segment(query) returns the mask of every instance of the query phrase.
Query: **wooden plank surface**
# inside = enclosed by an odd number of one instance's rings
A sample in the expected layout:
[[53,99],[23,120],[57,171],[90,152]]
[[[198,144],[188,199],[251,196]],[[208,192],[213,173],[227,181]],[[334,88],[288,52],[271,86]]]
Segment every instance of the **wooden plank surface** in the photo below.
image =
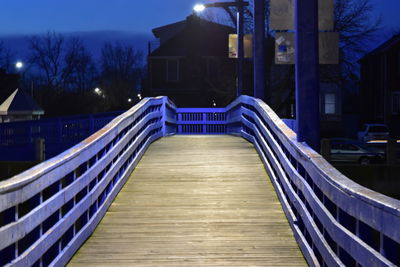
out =
[[254,147],[242,138],[224,135],[226,136],[176,136],[163,138],[152,144],[113,203],[96,230],[72,259],[68,266],[307,266],[299,249],[272,185]]

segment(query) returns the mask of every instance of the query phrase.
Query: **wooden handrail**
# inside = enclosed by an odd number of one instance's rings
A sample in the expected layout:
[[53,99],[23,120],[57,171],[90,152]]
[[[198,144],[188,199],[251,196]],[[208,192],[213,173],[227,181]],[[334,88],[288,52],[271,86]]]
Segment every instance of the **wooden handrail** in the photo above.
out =
[[0,183],[0,265],[11,264],[17,266],[36,265],[41,266],[66,264],[85,239],[90,235],[125,182],[147,148],[154,141],[167,133],[166,124],[173,125],[175,120],[174,111],[176,107],[165,97],[145,98],[131,109],[113,120],[103,128],[67,151],[20,174]]

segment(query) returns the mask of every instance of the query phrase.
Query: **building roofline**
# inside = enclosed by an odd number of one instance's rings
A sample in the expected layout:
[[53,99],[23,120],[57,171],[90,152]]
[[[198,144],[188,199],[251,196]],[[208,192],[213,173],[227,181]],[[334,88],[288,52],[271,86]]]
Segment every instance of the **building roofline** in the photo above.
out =
[[374,49],[369,52],[370,53],[365,54],[362,58],[357,61],[360,62],[371,56],[372,56],[386,52],[389,49],[394,45],[400,42],[400,32],[399,34],[395,34],[390,38],[382,43]]

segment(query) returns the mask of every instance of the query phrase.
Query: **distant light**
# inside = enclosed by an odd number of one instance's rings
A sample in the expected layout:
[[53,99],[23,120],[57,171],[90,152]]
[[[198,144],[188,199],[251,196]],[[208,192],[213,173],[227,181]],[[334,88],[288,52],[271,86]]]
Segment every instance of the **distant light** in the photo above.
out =
[[216,103],[213,99],[212,103],[214,107],[216,107]]
[[128,98],[128,101],[129,103],[133,101],[132,100],[131,98]]
[[200,4],[196,4],[193,9],[195,12],[200,12],[204,11],[206,7],[204,6],[206,5]]
[[140,93],[138,95],[137,93],[137,97],[139,98],[140,101],[142,98],[142,97]]
[[[389,141],[387,140],[370,140],[366,142],[369,144],[385,144]],[[396,142],[400,144],[400,140],[396,140]]]
[[101,89],[97,87],[97,88],[94,89],[94,92],[98,95],[103,97],[104,98],[105,97]]
[[15,66],[17,69],[21,69],[23,67],[23,63],[21,61],[17,61],[19,62],[16,62]]

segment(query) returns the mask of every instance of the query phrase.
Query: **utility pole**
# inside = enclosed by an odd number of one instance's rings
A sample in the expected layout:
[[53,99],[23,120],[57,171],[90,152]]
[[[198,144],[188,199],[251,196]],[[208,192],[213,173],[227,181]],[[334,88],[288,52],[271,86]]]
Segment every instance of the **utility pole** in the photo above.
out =
[[254,0],[254,17],[253,50],[254,77],[254,91],[253,93],[254,97],[259,98],[262,100],[267,101],[265,91],[265,49],[264,45],[265,35],[265,13],[264,15],[265,5],[264,0]]
[[238,50],[238,54],[237,75],[237,96],[240,96],[243,92],[243,76],[244,54],[244,45],[243,41],[244,37],[244,4],[243,0],[236,0],[238,10],[237,15],[237,22]]
[[234,18],[234,15],[229,11],[229,7],[236,7],[237,9],[236,21],[237,35],[237,59],[238,57],[237,64],[237,79],[236,83],[237,87],[236,92],[237,96],[240,96],[243,92],[243,81],[244,51],[244,7],[249,5],[249,2],[242,0],[235,0],[235,2],[218,2],[206,4],[198,4],[193,7],[194,12],[202,12],[205,8],[212,7],[219,7],[223,8],[227,11],[231,18]]
[[296,71],[296,106],[297,140],[300,142],[305,142],[316,151],[319,151],[320,143],[320,124],[319,101],[319,78],[318,39],[318,0],[296,0],[295,5],[295,24],[296,34],[295,32],[296,48],[295,65]]

